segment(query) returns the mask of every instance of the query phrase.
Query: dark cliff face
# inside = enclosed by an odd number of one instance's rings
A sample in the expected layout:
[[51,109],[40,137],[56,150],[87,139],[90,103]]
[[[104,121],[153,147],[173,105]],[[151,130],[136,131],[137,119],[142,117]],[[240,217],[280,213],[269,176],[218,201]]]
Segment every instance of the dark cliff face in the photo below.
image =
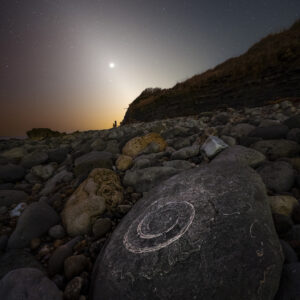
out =
[[265,105],[277,99],[289,97],[300,97],[300,19],[289,29],[266,37],[254,45],[243,55],[228,60],[214,68],[176,85],[170,89],[147,89],[136,99],[130,105],[121,124],[126,124],[138,121],[150,121],[173,117],[193,115],[206,111],[228,107],[251,107]]

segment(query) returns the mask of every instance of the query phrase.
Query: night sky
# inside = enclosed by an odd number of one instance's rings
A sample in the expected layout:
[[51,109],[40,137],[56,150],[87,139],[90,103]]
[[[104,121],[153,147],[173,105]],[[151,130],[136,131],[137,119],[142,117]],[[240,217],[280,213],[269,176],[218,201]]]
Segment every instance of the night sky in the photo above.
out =
[[156,87],[169,88],[181,81],[215,66],[228,58],[242,54],[254,43],[268,34],[287,28],[300,16],[300,0],[197,0],[193,1],[163,0],[0,0],[0,136],[22,136],[28,130],[34,127],[46,127],[56,130],[69,132],[77,130],[102,129],[111,127],[114,120],[121,121],[129,104],[147,87]]

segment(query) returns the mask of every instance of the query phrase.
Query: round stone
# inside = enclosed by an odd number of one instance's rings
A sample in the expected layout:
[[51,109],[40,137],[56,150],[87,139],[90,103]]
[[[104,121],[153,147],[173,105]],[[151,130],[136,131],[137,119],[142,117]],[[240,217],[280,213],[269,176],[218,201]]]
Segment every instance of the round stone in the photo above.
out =
[[50,228],[48,233],[49,235],[50,236],[55,239],[60,239],[64,237],[65,235],[65,231],[62,225],[56,225]]
[[111,220],[108,218],[99,218],[101,219],[97,219],[93,226],[93,233],[96,238],[99,238],[103,236],[111,229],[112,225]]
[[147,195],[136,203],[113,232],[109,240],[101,251],[94,267],[90,298],[94,300],[102,298],[108,300],[118,299],[120,295],[126,295],[123,299],[170,299],[174,300],[191,299],[260,299],[273,300],[279,284],[283,259],[279,241],[275,231],[264,185],[259,175],[249,167],[231,162],[222,162],[218,164],[210,164],[184,171],[163,182],[155,188],[148,191]]

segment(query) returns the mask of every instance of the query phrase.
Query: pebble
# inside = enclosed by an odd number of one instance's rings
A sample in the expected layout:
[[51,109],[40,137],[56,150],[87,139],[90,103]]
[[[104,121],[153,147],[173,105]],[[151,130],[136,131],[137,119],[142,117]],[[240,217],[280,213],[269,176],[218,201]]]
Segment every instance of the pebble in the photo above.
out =
[[50,237],[52,237],[54,239],[60,239],[64,237],[65,235],[66,234],[64,229],[63,226],[58,224],[59,225],[56,225],[50,228],[48,233]]
[[64,299],[69,300],[77,300],[81,298],[82,300],[82,297],[79,298],[80,294],[83,284],[83,280],[81,277],[77,276],[78,277],[74,277],[67,285],[64,291]]
[[66,259],[64,262],[64,273],[67,279],[69,280],[76,276],[81,274],[85,269],[88,265],[88,261],[86,257],[83,255],[74,255],[76,256],[71,256],[67,258]]
[[93,233],[96,238],[100,238],[106,234],[108,232],[109,232],[112,226],[111,220],[108,218],[101,218],[97,219],[93,226]]

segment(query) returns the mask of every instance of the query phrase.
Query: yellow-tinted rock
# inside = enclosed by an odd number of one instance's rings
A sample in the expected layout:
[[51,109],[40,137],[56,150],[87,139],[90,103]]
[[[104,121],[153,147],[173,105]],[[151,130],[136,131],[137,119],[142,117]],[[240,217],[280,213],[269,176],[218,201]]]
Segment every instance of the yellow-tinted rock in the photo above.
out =
[[167,144],[163,138],[157,133],[150,133],[148,134],[140,137],[136,137],[128,141],[124,147],[123,148],[122,153],[125,155],[132,156],[130,157],[135,157],[141,153],[150,143],[154,142],[159,145],[159,151],[163,151],[167,146]]
[[106,209],[111,210],[123,201],[123,189],[118,175],[111,170],[102,168],[98,168],[93,170],[85,181],[81,183],[79,187],[75,191],[68,200],[62,213],[62,219],[69,235],[74,236],[88,233],[91,229],[92,224],[95,218],[104,212]]
[[124,171],[130,168],[133,164],[133,158],[131,156],[125,155],[120,155],[116,161],[116,166],[118,170]]
[[298,203],[297,199],[291,196],[283,195],[279,195],[281,196],[270,196],[269,198],[270,208],[271,206],[272,213],[282,214],[283,215],[290,216],[290,213],[291,215],[293,209]]

